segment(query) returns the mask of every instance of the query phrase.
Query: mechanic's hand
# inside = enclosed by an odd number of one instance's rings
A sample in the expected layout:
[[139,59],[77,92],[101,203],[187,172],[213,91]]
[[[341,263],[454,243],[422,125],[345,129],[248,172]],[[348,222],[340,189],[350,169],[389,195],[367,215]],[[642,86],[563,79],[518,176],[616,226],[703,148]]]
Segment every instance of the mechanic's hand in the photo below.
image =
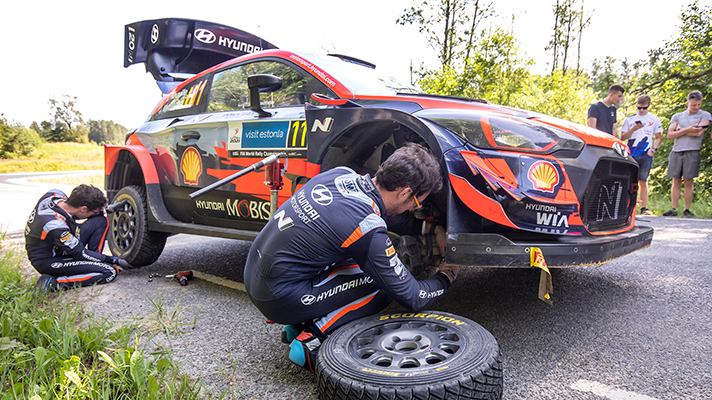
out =
[[451,283],[454,282],[454,281],[459,273],[459,267],[456,265],[442,263],[437,267],[437,272],[440,272],[446,275]]
[[124,207],[124,205],[128,202],[124,200],[119,202],[108,205],[105,209],[106,213],[112,213],[117,211]]
[[120,258],[114,257],[114,261],[113,264],[118,265],[120,269],[124,270],[134,268],[125,260]]

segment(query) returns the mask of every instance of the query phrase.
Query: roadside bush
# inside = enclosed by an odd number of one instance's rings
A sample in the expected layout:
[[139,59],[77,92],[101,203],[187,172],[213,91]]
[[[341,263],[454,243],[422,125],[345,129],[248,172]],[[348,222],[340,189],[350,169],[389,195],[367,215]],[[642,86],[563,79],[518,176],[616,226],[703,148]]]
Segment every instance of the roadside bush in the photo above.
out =
[[4,159],[17,158],[23,156],[28,156],[32,154],[37,146],[41,146],[41,141],[39,135],[35,132],[18,125],[9,125],[6,119],[0,114],[0,158]]

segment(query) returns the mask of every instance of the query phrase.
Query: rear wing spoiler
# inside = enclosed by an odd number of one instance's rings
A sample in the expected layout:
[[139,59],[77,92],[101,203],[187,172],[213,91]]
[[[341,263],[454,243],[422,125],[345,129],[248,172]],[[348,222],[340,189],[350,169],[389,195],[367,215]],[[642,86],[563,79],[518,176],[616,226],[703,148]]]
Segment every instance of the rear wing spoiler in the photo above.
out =
[[204,21],[175,18],[140,21],[125,25],[124,67],[143,62],[147,72],[151,73],[162,91],[166,93],[183,81],[193,75],[206,69],[235,57],[268,49],[278,49],[274,45],[250,33],[227,26]]

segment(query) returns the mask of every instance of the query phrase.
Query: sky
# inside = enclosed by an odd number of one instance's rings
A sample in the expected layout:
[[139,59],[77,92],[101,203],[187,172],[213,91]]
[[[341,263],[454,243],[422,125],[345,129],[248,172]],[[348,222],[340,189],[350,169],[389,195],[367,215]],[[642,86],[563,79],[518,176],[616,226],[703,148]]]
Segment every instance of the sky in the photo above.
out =
[[[86,120],[97,119],[112,120],[130,129],[140,126],[163,95],[142,63],[123,68],[124,25],[138,21],[171,17],[196,19],[228,25],[255,34],[285,50],[322,54],[329,52],[348,55],[374,63],[388,74],[406,82],[410,79],[409,67],[437,66],[437,55],[416,27],[398,25],[395,21],[407,9],[422,0],[313,0],[306,2],[283,0],[187,1],[183,0],[141,1],[130,0],[107,2],[71,0],[49,0],[6,2],[0,16],[0,74],[3,78],[4,96],[0,96],[0,112],[8,120],[28,127],[34,121],[50,120],[49,98],[62,99],[64,94],[77,97],[77,108]],[[658,48],[678,34],[680,12],[693,0],[671,0],[654,4],[627,0],[585,0],[586,10],[592,13],[590,27],[584,30],[582,49],[582,65],[589,69],[593,59],[602,60],[609,56],[634,62],[645,58],[648,50]],[[552,55],[544,50],[551,36],[554,0],[493,0],[498,16],[485,20],[481,27],[499,27],[512,30],[519,43],[520,53],[537,62],[531,72],[545,74]]]

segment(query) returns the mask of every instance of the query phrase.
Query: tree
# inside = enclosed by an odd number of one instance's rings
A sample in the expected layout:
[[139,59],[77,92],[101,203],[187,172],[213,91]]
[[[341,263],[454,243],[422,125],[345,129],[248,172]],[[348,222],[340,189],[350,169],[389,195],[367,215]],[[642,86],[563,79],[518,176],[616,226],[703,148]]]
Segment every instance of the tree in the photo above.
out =
[[14,125],[9,125],[7,121],[1,113],[0,115],[0,158],[4,159],[30,155],[34,152],[35,148],[42,143],[37,133],[18,124]]
[[[645,70],[638,81],[634,93],[648,93],[653,99],[654,112],[661,118],[665,130],[669,120],[673,115],[686,109],[686,95],[693,90],[700,90],[705,98],[702,109],[712,113],[712,6],[708,4],[701,7],[699,0],[695,0],[682,10],[679,20],[679,36],[658,48],[648,52],[648,60],[641,65]],[[666,196],[670,193],[671,179],[666,176],[668,157],[673,145],[673,140],[664,140],[655,157],[649,180],[649,190]],[[701,154],[700,175],[695,181],[695,196],[712,196],[712,143],[707,130],[702,143]]]
[[420,5],[406,9],[404,14],[395,21],[401,25],[417,25],[420,33],[424,33],[429,43],[438,54],[440,65],[443,70],[453,66],[458,58],[467,60],[475,44],[474,40],[479,23],[484,19],[493,14],[492,2],[486,5],[480,0],[424,0]]
[[89,130],[88,137],[89,140],[98,144],[116,144],[123,143],[127,129],[123,126],[112,121],[98,120],[90,120],[87,124]]
[[47,141],[56,141],[60,142],[71,141],[86,143],[88,140],[86,130],[78,129],[80,125],[84,123],[82,115],[76,108],[77,97],[64,94],[64,100],[49,99],[51,114],[53,117],[53,129]]
[[585,16],[584,5],[584,1],[581,0],[580,12],[578,9],[578,0],[557,0],[553,8],[554,12],[555,21],[551,40],[544,50],[551,50],[553,54],[552,65],[552,75],[557,69],[561,68],[562,74],[566,75],[568,68],[569,51],[574,42],[578,42],[577,48],[578,52],[577,59],[577,73],[580,73],[579,67],[581,47],[581,39],[584,29],[590,24],[590,16]]
[[473,48],[473,56],[465,60],[464,66],[460,69],[449,67],[442,70],[426,71],[419,82],[425,92],[448,95],[482,99],[499,104],[509,105],[511,97],[521,91],[529,77],[528,66],[532,64],[533,60],[520,58],[516,41],[512,34],[497,28],[492,32],[482,32],[480,39]]

